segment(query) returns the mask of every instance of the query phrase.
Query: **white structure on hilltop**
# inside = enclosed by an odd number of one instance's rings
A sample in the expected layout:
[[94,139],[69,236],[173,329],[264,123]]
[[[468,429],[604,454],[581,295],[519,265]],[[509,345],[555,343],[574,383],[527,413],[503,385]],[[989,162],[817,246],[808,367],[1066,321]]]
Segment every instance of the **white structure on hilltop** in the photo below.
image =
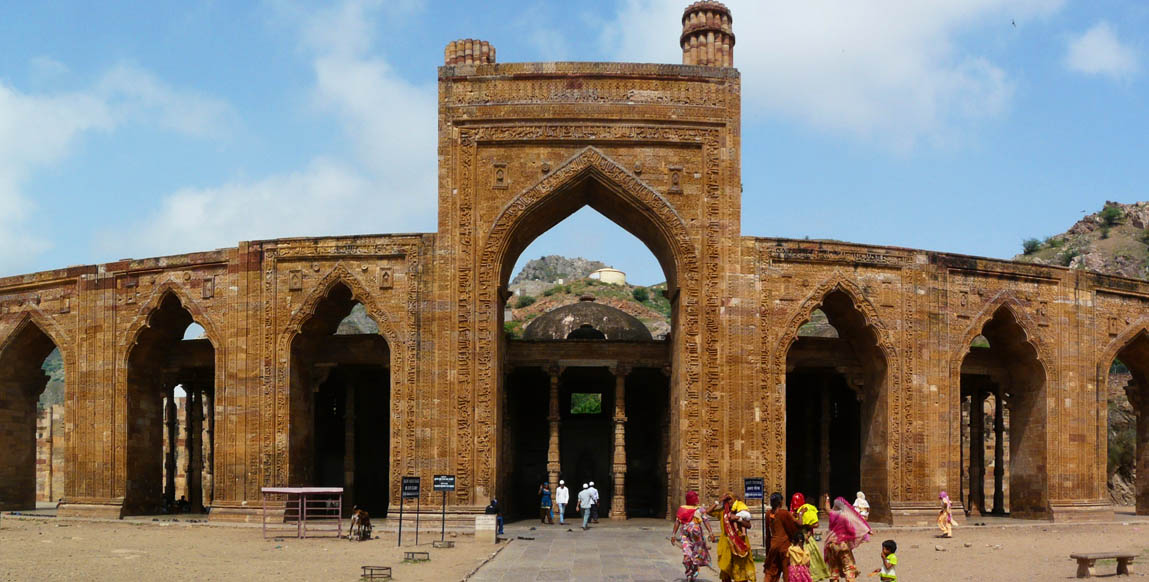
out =
[[608,284],[621,285],[626,285],[626,276],[624,272],[613,268],[607,267],[592,272],[589,276],[590,279],[598,280]]

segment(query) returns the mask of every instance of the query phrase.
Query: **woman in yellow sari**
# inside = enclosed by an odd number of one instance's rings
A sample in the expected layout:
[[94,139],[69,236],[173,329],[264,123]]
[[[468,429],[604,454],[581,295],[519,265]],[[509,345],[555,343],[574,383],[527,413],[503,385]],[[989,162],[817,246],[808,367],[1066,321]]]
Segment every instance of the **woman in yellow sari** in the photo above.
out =
[[721,582],[756,582],[755,566],[749,540],[749,530],[751,526],[751,518],[748,506],[744,503],[735,499],[732,493],[728,492],[706,512],[721,523],[721,536],[717,545],[717,559]]

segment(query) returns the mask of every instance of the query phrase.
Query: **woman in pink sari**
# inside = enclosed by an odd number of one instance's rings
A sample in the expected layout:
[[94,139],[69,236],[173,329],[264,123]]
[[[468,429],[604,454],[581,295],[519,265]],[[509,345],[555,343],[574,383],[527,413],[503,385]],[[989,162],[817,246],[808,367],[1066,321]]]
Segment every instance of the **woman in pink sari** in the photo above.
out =
[[[699,497],[696,491],[689,491],[686,495],[686,504],[680,507],[676,513],[675,525],[672,534],[672,542],[676,543],[680,541],[683,552],[683,563],[687,580],[693,582],[697,579],[699,568],[710,565],[710,556],[703,531],[704,527],[708,535],[713,535],[707,515],[699,506]],[[682,535],[678,537],[680,530]]]
[[858,571],[853,553],[854,549],[868,540],[871,532],[869,524],[844,498],[838,497],[828,512],[829,524],[824,547],[824,559],[830,570],[830,580],[837,582],[841,577],[850,582],[854,582],[857,578]]

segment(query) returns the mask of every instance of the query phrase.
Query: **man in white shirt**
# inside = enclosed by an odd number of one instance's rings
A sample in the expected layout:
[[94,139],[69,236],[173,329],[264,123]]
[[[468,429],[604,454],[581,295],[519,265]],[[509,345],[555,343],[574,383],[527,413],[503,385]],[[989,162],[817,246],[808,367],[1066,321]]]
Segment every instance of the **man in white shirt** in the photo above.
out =
[[597,488],[595,488],[594,481],[589,481],[589,489],[592,498],[591,515],[591,522],[597,524],[599,521],[599,501],[600,497]]
[[590,517],[591,506],[593,505],[593,498],[588,485],[584,483],[583,488],[578,495],[576,510],[582,512],[582,529],[586,531],[589,527],[588,524]]
[[565,509],[569,502],[569,490],[565,485],[565,480],[559,480],[559,485],[556,489],[555,494],[555,502],[557,506],[557,510],[561,525],[565,524]]

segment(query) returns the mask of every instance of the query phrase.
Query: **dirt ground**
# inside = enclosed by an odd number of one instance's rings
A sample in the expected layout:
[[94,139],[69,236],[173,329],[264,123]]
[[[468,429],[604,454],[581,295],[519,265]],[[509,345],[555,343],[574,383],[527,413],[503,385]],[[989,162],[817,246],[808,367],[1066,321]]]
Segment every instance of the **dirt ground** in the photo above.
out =
[[[363,565],[392,565],[395,581],[458,581],[491,555],[499,546],[477,544],[472,536],[455,537],[456,548],[433,549],[430,542],[439,536],[420,535],[420,546],[415,549],[410,532],[405,532],[403,549],[397,548],[394,533],[381,533],[380,538],[360,543],[337,538],[264,540],[260,528],[218,527],[174,522],[167,525],[149,523],[35,520],[4,518],[0,525],[0,581],[113,580],[263,581],[358,580]],[[431,552],[431,562],[403,564],[402,551],[414,549]]]
[[[1076,562],[1068,557],[1072,553],[1129,550],[1139,555],[1131,567],[1132,578],[1149,577],[1149,522],[1143,518],[1112,524],[1039,525],[1011,523],[1007,525],[991,524],[988,519],[985,526],[972,525],[983,520],[974,519],[971,524],[962,518],[951,539],[936,539],[937,529],[891,530],[876,529],[873,541],[862,545],[855,553],[863,577],[880,565],[881,541],[893,538],[898,544],[899,580],[983,581],[1056,580],[1076,579]],[[1114,560],[1096,563],[1095,573],[1112,577],[1117,567]]]

